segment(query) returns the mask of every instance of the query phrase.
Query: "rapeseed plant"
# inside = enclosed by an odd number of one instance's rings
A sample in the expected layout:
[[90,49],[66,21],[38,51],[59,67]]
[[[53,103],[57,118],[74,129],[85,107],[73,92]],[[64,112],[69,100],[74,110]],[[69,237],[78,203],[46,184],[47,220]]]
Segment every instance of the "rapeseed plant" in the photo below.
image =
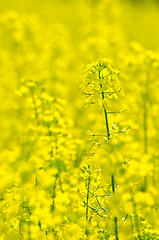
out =
[[[86,104],[98,104],[98,106],[102,106],[104,112],[105,126],[104,130],[102,134],[97,134],[91,133],[91,137],[98,137],[98,138],[102,137],[104,141],[102,142],[97,142],[98,145],[102,145],[104,144],[108,145],[108,149],[106,148],[107,154],[110,150],[109,158],[109,163],[111,160],[111,155],[115,155],[115,147],[112,140],[112,147],[111,144],[111,139],[113,139],[113,136],[119,133],[124,133],[127,131],[124,129],[119,129],[114,122],[112,125],[112,128],[110,129],[108,118],[109,114],[117,114],[121,111],[116,111],[110,107],[113,106],[113,100],[111,105],[111,101],[113,98],[118,99],[119,95],[122,94],[118,78],[119,71],[111,66],[107,59],[99,59],[98,61],[92,64],[88,65],[84,75],[83,82],[81,86],[83,90],[83,93],[86,97]],[[105,201],[109,202],[112,197],[114,202],[112,204],[112,208],[116,208],[117,201],[116,192],[117,184],[115,181],[115,177],[114,175],[116,170],[112,168],[110,172],[108,173],[111,179],[108,183],[108,188],[106,189],[102,187],[103,194],[101,196],[98,192],[90,191],[90,186],[92,177],[90,172],[91,170],[89,166],[86,168],[86,172],[88,172],[88,176],[86,179],[86,187],[87,191],[86,198],[86,202],[84,201],[85,206],[86,204],[86,219],[88,222],[88,212],[89,208],[95,211],[97,215],[101,217],[110,219],[109,210],[108,212],[109,206],[103,208],[101,203],[98,197],[102,196],[102,198],[106,197],[108,199]],[[114,217],[114,225],[115,239],[119,240],[118,233],[118,219],[116,215],[117,212],[113,210],[115,212]],[[95,198],[97,202],[96,207],[89,206],[89,201],[90,193]],[[93,176],[95,179],[97,185],[92,187],[98,189],[100,185],[97,181],[98,178]],[[111,163],[112,167],[115,164]],[[112,190],[110,190],[110,185],[111,187]],[[92,217],[91,215],[89,222]],[[101,101],[99,100],[101,96]],[[110,236],[112,233],[109,233]],[[113,216],[113,212],[111,215]],[[96,144],[96,142],[93,143]]]

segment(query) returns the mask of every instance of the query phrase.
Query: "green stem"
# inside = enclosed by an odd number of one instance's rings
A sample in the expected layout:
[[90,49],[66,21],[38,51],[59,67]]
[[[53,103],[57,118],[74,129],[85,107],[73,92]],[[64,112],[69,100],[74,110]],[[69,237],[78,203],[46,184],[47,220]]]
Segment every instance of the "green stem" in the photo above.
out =
[[[118,234],[118,230],[117,217],[114,217],[115,231],[115,239],[118,240],[119,240]],[[115,193],[115,183],[114,176],[112,173],[111,177],[112,187],[112,192]]]
[[[105,117],[105,121],[107,132],[107,136],[109,141],[110,135],[109,128],[108,119],[107,112],[103,104],[104,113]],[[104,93],[102,90],[102,100],[104,100]],[[100,84],[101,89],[102,88],[102,84]]]
[[88,220],[88,208],[89,200],[89,196],[90,182],[90,172],[89,174],[88,180],[87,191],[87,197],[86,201],[87,205],[86,210],[86,220]]
[[114,217],[115,231],[115,236],[116,240],[119,240],[118,233],[117,221],[117,217]]
[[[105,122],[107,131],[107,136],[109,141],[110,135],[109,128],[108,119],[107,112],[104,105],[103,106],[105,118]],[[105,96],[104,95],[104,91],[101,92],[102,96],[102,100],[104,100]],[[99,79],[101,79],[100,72],[99,70]],[[101,90],[102,88],[102,84],[100,84]]]
[[[87,183],[88,181],[87,187],[87,191],[86,204],[86,221],[88,221],[88,214],[89,204],[88,206],[89,202],[89,198],[90,190],[89,192],[90,186],[90,171],[89,174],[88,180]],[[88,237],[88,232],[89,234],[87,227],[86,228],[85,233]],[[89,165],[88,168],[89,170]]]
[[63,193],[64,192],[62,187],[61,174],[60,169],[58,173],[59,179],[59,183],[61,192]]
[[58,173],[57,172],[55,179],[54,185],[53,188],[52,201],[51,211],[54,211],[55,207],[55,203],[56,193],[57,181],[58,177]]
[[39,219],[38,225],[41,231],[41,221]]
[[22,235],[22,222],[20,218],[19,221],[19,234]]
[[115,193],[115,188],[114,175],[112,173],[111,177],[112,187],[112,192]]
[[[109,128],[108,119],[107,112],[103,103],[104,114],[105,116],[105,120],[107,132],[108,141],[110,139],[110,135]],[[118,233],[117,217],[114,217],[115,231],[115,236],[116,240],[119,240]],[[115,193],[115,185],[114,176],[112,173],[111,177],[112,187],[112,192]],[[104,91],[102,91],[102,99],[103,101],[105,97],[104,95]],[[99,79],[101,79],[100,72],[99,70]],[[100,84],[101,90],[102,88],[102,84]]]

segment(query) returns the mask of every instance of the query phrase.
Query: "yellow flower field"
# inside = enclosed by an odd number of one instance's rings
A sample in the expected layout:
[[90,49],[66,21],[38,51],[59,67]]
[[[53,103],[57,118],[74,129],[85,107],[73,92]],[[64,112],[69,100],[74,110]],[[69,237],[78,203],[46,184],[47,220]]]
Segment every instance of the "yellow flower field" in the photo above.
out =
[[144,0],[45,0],[27,0],[22,1],[12,0],[0,1],[0,136],[0,240],[114,240],[152,240],[159,239],[159,95],[159,33],[158,29],[159,17],[159,4],[157,0],[148,1]]

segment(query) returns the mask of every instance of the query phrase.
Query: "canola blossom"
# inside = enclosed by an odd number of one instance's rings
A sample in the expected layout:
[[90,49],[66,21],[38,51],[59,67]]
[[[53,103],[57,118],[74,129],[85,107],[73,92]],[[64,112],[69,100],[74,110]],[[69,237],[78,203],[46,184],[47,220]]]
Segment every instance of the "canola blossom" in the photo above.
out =
[[[0,240],[124,240],[152,240],[159,239],[159,162],[159,97],[158,93],[159,59],[158,43],[159,37],[154,30],[156,26],[155,22],[158,18],[159,6],[155,0],[150,4],[146,0],[138,1],[111,0],[47,1],[28,0],[22,3],[8,0],[2,4],[0,19],[0,130],[1,134],[0,153]],[[151,26],[151,40],[147,35],[145,26],[148,22]],[[138,20],[146,24],[138,29],[134,27]],[[130,18],[135,12],[137,17],[132,22]]]

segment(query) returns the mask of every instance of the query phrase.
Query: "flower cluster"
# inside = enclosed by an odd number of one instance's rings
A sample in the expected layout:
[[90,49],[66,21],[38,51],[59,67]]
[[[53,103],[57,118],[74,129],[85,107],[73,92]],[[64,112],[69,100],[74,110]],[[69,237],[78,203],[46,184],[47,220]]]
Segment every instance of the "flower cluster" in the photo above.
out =
[[[83,83],[81,86],[83,90],[83,93],[86,97],[86,103],[89,104],[93,104],[97,103],[101,105],[101,104],[106,106],[109,101],[109,99],[113,98],[117,99],[119,94],[121,91],[119,83],[118,76],[119,71],[111,66],[109,61],[106,59],[101,59],[96,62],[88,65],[83,77]],[[102,96],[101,101],[99,100],[99,96]]]

